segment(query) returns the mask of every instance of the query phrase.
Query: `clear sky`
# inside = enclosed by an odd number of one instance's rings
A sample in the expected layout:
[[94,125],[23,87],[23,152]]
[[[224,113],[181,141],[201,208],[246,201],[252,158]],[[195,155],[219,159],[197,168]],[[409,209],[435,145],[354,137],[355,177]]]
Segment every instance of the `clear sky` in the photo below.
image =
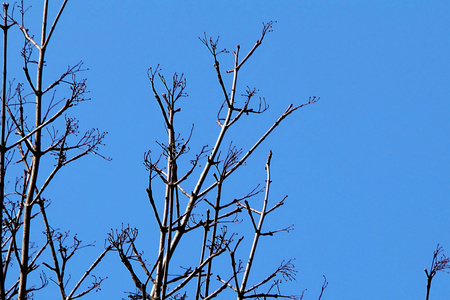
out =
[[[322,97],[319,102],[302,109],[285,121],[256,153],[236,178],[234,190],[246,191],[265,179],[264,164],[269,150],[273,151],[272,196],[273,202],[287,194],[288,201],[268,223],[274,227],[295,223],[295,231],[264,241],[258,254],[274,266],[283,259],[295,257],[299,275],[287,290],[297,294],[306,288],[305,299],[317,299],[325,275],[330,283],[322,299],[425,299],[426,277],[423,269],[428,268],[437,242],[450,251],[449,218],[450,173],[449,139],[450,93],[450,1],[114,1],[70,0],[48,52],[46,77],[49,83],[68,65],[82,60],[89,71],[85,73],[92,101],[79,105],[72,111],[80,120],[81,130],[96,127],[109,133],[101,153],[112,158],[110,163],[92,155],[64,169],[45,195],[52,200],[53,226],[77,232],[84,242],[97,241],[97,248],[85,250],[85,256],[79,260],[80,268],[101,252],[106,234],[123,223],[138,227],[149,248],[145,252],[152,256],[156,248],[151,241],[158,236],[146,194],[147,174],[143,165],[143,153],[148,150],[159,151],[154,140],[164,140],[164,128],[146,76],[146,70],[159,64],[168,78],[175,71],[186,75],[188,93],[180,117],[182,132],[187,133],[191,123],[196,123],[191,150],[192,156],[217,133],[215,112],[222,102],[211,55],[198,39],[204,32],[213,37],[220,35],[220,45],[232,51],[239,43],[243,52],[248,51],[259,37],[263,22],[278,21],[241,74],[241,92],[248,86],[258,88],[270,105],[269,111],[258,117],[253,116],[235,132],[235,144],[246,148],[291,104],[301,104],[313,95]],[[114,252],[102,264],[95,274],[109,277],[100,292],[85,299],[126,299],[125,291],[134,291],[133,283]],[[450,276],[442,272],[433,280],[432,299],[447,299],[450,295]],[[232,57],[223,55],[223,65],[231,66]],[[37,6],[30,9],[30,18],[41,12]]]

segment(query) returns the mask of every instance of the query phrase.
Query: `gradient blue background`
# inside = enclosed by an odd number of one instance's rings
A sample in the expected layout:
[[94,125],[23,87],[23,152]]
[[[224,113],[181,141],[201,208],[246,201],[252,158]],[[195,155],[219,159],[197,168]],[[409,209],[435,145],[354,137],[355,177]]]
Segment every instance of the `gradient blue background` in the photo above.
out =
[[[302,104],[312,95],[321,96],[320,102],[302,109],[284,122],[236,175],[232,188],[241,195],[265,179],[264,165],[268,151],[273,150],[272,203],[288,194],[287,203],[266,223],[271,230],[295,222],[295,230],[264,241],[258,254],[260,264],[271,269],[282,259],[294,257],[299,273],[296,281],[285,285],[287,292],[298,293],[307,288],[304,299],[317,299],[325,274],[330,283],[322,299],[425,299],[426,278],[423,269],[428,268],[437,242],[450,249],[449,190],[450,40],[450,3],[445,1],[107,1],[69,1],[48,51],[46,80],[51,83],[66,66],[82,60],[90,70],[86,74],[92,101],[78,106],[71,113],[80,119],[81,129],[96,127],[109,133],[101,153],[113,159],[109,163],[93,155],[63,169],[45,195],[53,201],[51,208],[53,226],[77,232],[84,242],[97,241],[97,247],[85,250],[75,265],[75,279],[101,250],[106,233],[124,223],[138,227],[150,261],[155,257],[156,228],[146,195],[147,174],[143,165],[143,153],[149,149],[158,150],[155,140],[165,140],[163,124],[145,72],[159,63],[168,78],[175,71],[186,75],[188,97],[184,101],[179,124],[182,133],[188,133],[191,123],[196,123],[189,159],[216,134],[215,113],[222,100],[210,54],[197,38],[205,32],[210,36],[221,36],[220,45],[232,51],[240,43],[242,52],[248,51],[259,37],[263,21],[276,20],[274,28],[240,74],[241,93],[247,85],[257,87],[271,107],[262,117],[251,116],[234,131],[236,144],[246,149],[291,103]],[[116,254],[112,252],[95,273],[108,278],[100,293],[92,294],[84,299],[126,299],[125,291],[135,291],[132,282]],[[442,272],[434,278],[431,299],[447,299],[450,294],[450,277]],[[30,26],[36,16],[40,15],[39,4],[29,11]],[[231,54],[222,56],[223,69],[232,65],[233,58]],[[16,55],[18,49],[11,45],[11,55]]]

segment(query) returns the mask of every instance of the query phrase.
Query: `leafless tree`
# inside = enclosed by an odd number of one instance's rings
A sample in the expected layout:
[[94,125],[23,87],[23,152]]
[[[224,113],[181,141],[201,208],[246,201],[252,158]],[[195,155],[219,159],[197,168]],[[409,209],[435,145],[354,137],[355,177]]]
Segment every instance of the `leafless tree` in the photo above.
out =
[[[263,188],[258,187],[251,189],[246,195],[229,199],[229,193],[224,193],[224,184],[237,169],[242,167],[249,157],[284,119],[302,107],[316,102],[318,98],[312,97],[305,103],[297,106],[289,105],[285,111],[261,137],[255,138],[253,146],[244,151],[230,143],[229,129],[250,114],[260,115],[268,109],[265,99],[256,97],[257,89],[249,88],[239,98],[238,74],[272,29],[273,22],[264,23],[261,36],[250,51],[242,57],[239,44],[234,52],[234,66],[224,73],[219,63],[219,55],[229,51],[218,49],[218,40],[205,36],[200,39],[212,55],[216,75],[223,99],[217,115],[218,133],[212,147],[203,146],[190,161],[191,166],[187,169],[182,159],[189,151],[189,143],[193,134],[193,126],[187,137],[183,138],[175,125],[175,116],[181,111],[180,102],[186,95],[186,80],[183,75],[174,74],[170,80],[163,75],[159,67],[149,69],[148,78],[163,119],[168,138],[167,143],[157,142],[163,153],[155,157],[149,152],[145,154],[144,163],[150,173],[147,191],[149,203],[159,230],[159,242],[155,257],[148,263],[138,245],[138,229],[127,226],[109,233],[109,241],[129,273],[137,289],[128,296],[133,299],[185,299],[188,295],[197,299],[211,299],[224,294],[226,290],[233,291],[238,299],[254,298],[259,299],[276,298],[301,299],[302,295],[283,294],[280,289],[282,281],[293,280],[296,274],[292,260],[283,260],[277,268],[265,276],[256,275],[257,281],[249,281],[253,266],[257,260],[257,250],[260,239],[280,232],[292,230],[292,226],[273,229],[267,229],[263,226],[267,218],[285,203],[286,196],[273,204],[269,203],[269,191],[272,180],[270,171],[272,152],[268,156],[265,167],[267,177]],[[250,226],[253,233],[253,241],[250,245],[249,253],[244,262],[237,250],[242,248],[244,236],[239,237],[228,229],[237,226],[239,233],[244,232],[241,227]],[[180,255],[198,258],[198,263],[185,266],[180,273],[175,267],[176,257]],[[179,245],[186,239],[198,239],[198,248],[188,249]],[[158,197],[156,189],[162,185],[165,192],[163,197]],[[231,75],[231,88],[227,89],[225,73]],[[253,203],[253,198],[261,198],[261,204]],[[224,259],[228,260],[229,268],[224,268]],[[165,92],[157,91],[161,87]]]
[[435,251],[433,252],[433,256],[431,266],[429,270],[425,268],[424,270],[426,274],[427,278],[426,293],[426,300],[428,300],[430,295],[431,287],[432,280],[437,273],[437,272],[442,271],[448,273],[447,269],[450,269],[450,258],[446,257],[443,253],[444,250],[443,247],[438,244]]
[[[51,225],[47,210],[50,201],[45,198],[45,192],[60,169],[90,153],[98,154],[97,150],[106,135],[95,128],[80,135],[77,120],[67,115],[70,108],[86,100],[86,79],[79,79],[79,73],[83,71],[82,62],[69,67],[48,86],[44,85],[44,69],[52,62],[46,60],[46,53],[68,0],[64,0],[52,20],[49,14],[49,0],[42,0],[42,26],[39,33],[40,38],[36,40],[31,29],[26,26],[26,13],[29,7],[22,1],[9,10],[9,4],[3,3],[3,23],[0,27],[3,31],[3,62],[1,110],[0,163],[0,189],[2,230],[0,240],[1,253],[0,288],[1,300],[12,299],[24,300],[31,298],[34,292],[47,286],[48,278],[56,284],[62,299],[66,300],[78,298],[97,288],[103,279],[95,277],[90,286],[86,279],[111,247],[107,247],[85,272],[78,282],[69,282],[70,274],[67,268],[68,262],[80,249],[91,245],[85,245],[74,235],[57,230]],[[24,42],[21,53],[25,83],[8,82],[8,35],[11,31],[24,37]],[[45,232],[44,239],[37,237]]]

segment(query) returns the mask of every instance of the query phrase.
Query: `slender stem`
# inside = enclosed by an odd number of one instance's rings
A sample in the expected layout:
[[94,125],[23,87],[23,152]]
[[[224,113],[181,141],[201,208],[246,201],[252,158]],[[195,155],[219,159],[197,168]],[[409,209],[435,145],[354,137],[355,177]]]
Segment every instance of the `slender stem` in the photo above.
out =
[[432,269],[430,269],[430,275],[426,269],[425,268],[425,272],[427,276],[426,294],[426,300],[429,300],[429,295],[430,293],[432,280],[435,274],[435,272],[432,267]]
[[[213,253],[214,249],[214,244],[216,239],[218,222],[219,222],[220,198],[221,200],[222,188],[223,179],[224,178],[220,177],[218,182],[217,189],[216,202],[214,207],[214,211],[213,228],[211,239],[211,245],[209,253],[210,257]],[[210,283],[211,275],[210,277],[212,266],[212,260],[208,263],[207,267],[205,284],[205,288],[204,297],[207,297],[209,294]]]
[[[56,17],[55,18],[53,23],[50,29],[49,33],[47,37],[45,37],[45,32],[43,31],[44,34],[43,34],[41,42],[43,47],[45,48],[48,44],[51,37],[58,21],[61,16],[64,9],[68,1],[69,0],[64,0],[64,1],[61,6]],[[46,0],[46,4],[47,6],[47,2]]]
[[[27,193],[24,205],[22,252],[20,267],[20,279],[18,300],[24,300],[27,298],[27,292],[26,288],[28,273],[30,272],[29,265],[29,243],[31,227],[31,216],[34,196],[34,192],[37,180],[41,155],[41,129],[36,131],[34,139],[34,154],[32,160],[30,180],[29,180],[27,188]],[[41,38],[41,46],[39,50],[39,57],[37,70],[36,87],[35,95],[36,101],[35,126],[37,129],[41,125],[42,95],[42,84],[45,53],[46,47],[43,47],[45,42],[47,22],[48,4],[48,0],[45,0],[44,5]]]
[[[3,219],[4,201],[5,193],[4,189],[5,185],[5,178],[6,168],[5,164],[6,144],[6,89],[7,67],[7,35],[9,27],[7,23],[7,16],[8,4],[4,2],[3,6],[4,12],[4,23],[2,27],[3,31],[3,62],[2,85],[2,98],[1,121],[0,153],[0,195],[1,201],[0,212],[0,216],[2,231],[3,232]],[[4,284],[6,275],[3,269],[3,255],[0,255],[0,264],[1,268],[0,275],[0,295],[2,300],[4,300],[6,296],[5,293],[5,288]],[[3,245],[3,234],[0,234],[0,245]]]
[[[176,158],[175,147],[174,114],[175,114],[174,102],[173,99],[168,106],[168,118],[167,122],[168,136],[168,147],[167,178],[163,222],[162,229],[160,235],[160,252],[166,248],[164,259],[158,262],[158,266],[155,283],[152,292],[152,297],[164,299],[167,287],[168,266],[171,257],[172,227],[173,217],[174,195],[175,186],[177,181],[177,170],[175,156]],[[169,95],[169,97],[173,97],[173,95]]]
[[[208,234],[209,228],[209,211],[208,209],[206,213],[207,215],[206,220],[204,224],[204,231],[202,244],[200,261],[199,265],[201,265],[204,260],[205,253]],[[200,269],[198,275],[196,294],[195,299],[198,300],[200,296],[201,288],[202,273],[202,269]],[[206,276],[207,280],[209,278],[209,274],[207,272]],[[210,260],[210,262],[208,264],[212,262]]]
[[266,165],[266,169],[267,175],[266,183],[265,196],[262,210],[261,210],[259,222],[257,227],[255,230],[254,238],[245,270],[241,283],[241,287],[240,287],[238,295],[238,299],[243,299],[250,272],[254,259],[259,239],[261,235],[261,231],[265,216],[268,202],[269,194],[270,182],[271,184],[270,177],[270,164],[272,153],[270,150],[268,157]]
[[105,248],[105,249],[84,274],[81,279],[80,279],[67,297],[66,299],[69,300],[76,298],[76,296],[73,296],[76,291],[80,286],[82,283],[90,273],[98,264],[103,258],[106,254],[106,253],[112,249],[112,247],[110,244],[109,246]]
[[61,275],[61,268],[60,268],[56,249],[54,245],[53,236],[53,232],[49,225],[48,220],[45,209],[45,205],[42,199],[39,203],[39,204],[45,227],[45,233],[47,237],[47,243],[49,244],[53,261],[54,267],[53,265],[53,269],[56,274],[57,280],[57,284],[59,288],[62,299],[65,299],[66,297],[64,286]]

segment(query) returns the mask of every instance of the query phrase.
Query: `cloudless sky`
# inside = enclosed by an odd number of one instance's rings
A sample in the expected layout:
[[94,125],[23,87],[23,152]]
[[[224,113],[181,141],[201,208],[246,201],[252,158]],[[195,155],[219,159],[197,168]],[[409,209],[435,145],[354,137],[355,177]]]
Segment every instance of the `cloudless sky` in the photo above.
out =
[[[289,292],[298,293],[307,288],[304,299],[317,299],[325,275],[330,283],[322,299],[424,299],[426,283],[424,268],[429,268],[433,252],[438,242],[450,251],[449,213],[450,177],[449,136],[450,96],[450,1],[96,1],[69,1],[48,51],[46,80],[50,83],[69,65],[82,60],[89,71],[85,73],[92,100],[76,107],[71,113],[79,118],[81,130],[97,127],[109,133],[101,153],[113,159],[110,163],[93,155],[63,169],[47,192],[47,197],[52,199],[53,226],[77,232],[84,242],[97,241],[95,248],[85,250],[79,264],[88,265],[102,249],[106,234],[123,223],[138,227],[150,260],[155,258],[157,231],[145,190],[148,176],[142,163],[144,152],[150,149],[156,154],[159,150],[155,140],[165,141],[164,127],[147,78],[147,69],[160,64],[167,78],[174,72],[185,73],[189,97],[183,100],[179,121],[180,131],[187,135],[192,123],[196,123],[189,160],[205,144],[211,144],[218,128],[215,122],[216,111],[222,101],[211,55],[197,38],[206,32],[208,36],[220,36],[220,46],[232,51],[240,43],[242,53],[248,51],[260,36],[263,21],[277,20],[274,28],[240,74],[240,94],[249,86],[258,88],[271,107],[261,116],[251,116],[233,131],[235,144],[247,149],[291,103],[300,104],[306,102],[309,96],[321,96],[320,102],[301,109],[284,122],[236,175],[233,188],[241,194],[229,196],[238,197],[265,179],[264,164],[269,150],[273,150],[271,203],[289,194],[287,201],[266,225],[271,229],[295,223],[295,230],[263,241],[259,254],[261,264],[267,258],[274,267],[283,259],[296,258],[295,264],[299,272],[296,281],[284,285]],[[109,278],[105,281],[101,292],[90,295],[85,299],[126,299],[125,291],[135,291],[132,282],[115,252],[108,256],[95,273]],[[431,299],[447,299],[450,295],[450,276],[441,272],[433,281]],[[231,54],[223,54],[222,69],[231,68],[233,59]],[[35,4],[29,11],[30,25],[41,9]],[[18,56],[17,49],[11,46],[11,56]],[[39,36],[37,28],[30,26],[35,35]]]

